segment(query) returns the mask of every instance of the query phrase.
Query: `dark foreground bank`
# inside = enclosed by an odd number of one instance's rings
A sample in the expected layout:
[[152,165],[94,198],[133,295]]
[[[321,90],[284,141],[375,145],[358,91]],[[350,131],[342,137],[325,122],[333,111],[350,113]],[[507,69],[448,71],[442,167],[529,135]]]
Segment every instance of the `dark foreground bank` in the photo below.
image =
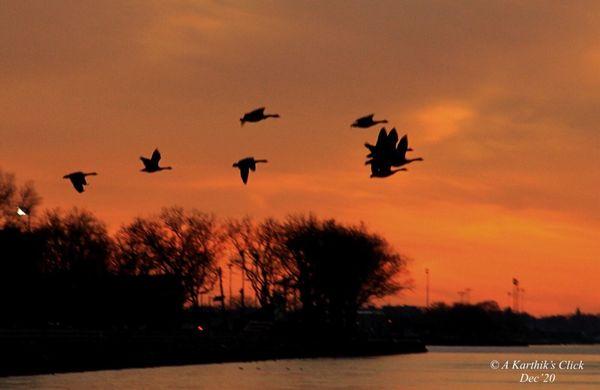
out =
[[298,358],[368,356],[426,352],[425,344],[417,340],[380,339],[336,341],[318,340],[310,341],[305,339],[283,343],[269,339],[268,335],[258,338],[205,336],[197,329],[187,331],[161,332],[153,331],[118,332],[98,331],[48,330],[0,330],[0,376],[25,375],[95,370],[210,363]]

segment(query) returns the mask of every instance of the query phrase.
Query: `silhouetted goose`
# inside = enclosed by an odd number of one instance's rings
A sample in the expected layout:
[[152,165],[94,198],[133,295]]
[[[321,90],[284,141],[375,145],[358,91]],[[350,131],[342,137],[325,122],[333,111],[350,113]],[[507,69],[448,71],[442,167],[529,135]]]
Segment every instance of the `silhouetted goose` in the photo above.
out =
[[373,120],[374,114],[371,114],[366,116],[359,118],[355,120],[351,127],[364,128],[368,128],[374,125],[382,123],[388,123],[388,121],[386,120]]
[[408,139],[406,134],[401,139],[397,146],[396,151],[392,160],[392,166],[400,166],[416,161],[423,161],[423,158],[420,157],[409,159],[406,158],[406,152],[413,149],[408,148]]
[[278,118],[281,116],[278,114],[266,114],[264,113],[265,107],[261,107],[250,112],[243,114],[245,115],[241,118],[240,119],[241,125],[243,126],[245,122],[258,122],[262,120],[264,120],[268,118]]
[[365,143],[370,152],[367,156],[367,158],[371,158],[364,163],[366,164],[370,164],[375,160],[385,161],[392,166],[401,166],[414,161],[422,161],[422,158],[406,159],[406,151],[412,151],[412,149],[408,147],[408,140],[405,134],[399,142],[397,140],[397,133],[395,129],[392,129],[388,135],[382,140],[381,133],[375,146]]
[[[398,142],[398,134],[395,128],[392,128],[389,134],[387,134],[385,128],[382,128],[379,133],[376,145],[372,145],[368,143],[364,144],[367,149],[371,152],[365,157],[372,157],[376,154],[393,154],[396,149],[396,145]],[[407,148],[407,151],[412,151],[412,148]]]
[[155,149],[150,159],[144,157],[140,157],[140,160],[144,163],[144,168],[140,171],[144,172],[151,173],[164,170],[171,170],[172,166],[162,167],[159,166],[159,162],[161,159],[161,155],[158,149]]
[[79,171],[62,176],[65,179],[69,179],[74,187],[78,193],[84,192],[84,186],[88,184],[86,180],[86,176],[94,176],[98,174],[95,172],[86,173]]
[[255,172],[257,163],[265,163],[269,162],[265,159],[256,160],[254,157],[248,157],[243,159],[242,159],[237,162],[233,164],[233,167],[239,169],[242,180],[244,184],[247,184],[250,169]]

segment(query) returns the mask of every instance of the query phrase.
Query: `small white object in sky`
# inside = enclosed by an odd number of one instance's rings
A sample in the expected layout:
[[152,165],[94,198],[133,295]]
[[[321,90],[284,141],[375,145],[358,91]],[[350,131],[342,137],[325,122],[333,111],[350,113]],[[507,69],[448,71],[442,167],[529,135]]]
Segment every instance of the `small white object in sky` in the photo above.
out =
[[19,207],[17,209],[17,215],[21,216],[25,216],[28,215],[24,210]]

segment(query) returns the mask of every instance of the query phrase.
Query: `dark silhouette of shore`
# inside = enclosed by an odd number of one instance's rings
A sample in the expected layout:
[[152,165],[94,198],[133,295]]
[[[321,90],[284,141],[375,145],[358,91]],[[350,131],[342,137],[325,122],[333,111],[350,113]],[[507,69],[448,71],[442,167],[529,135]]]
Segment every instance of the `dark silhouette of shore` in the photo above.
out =
[[395,334],[417,337],[428,345],[444,345],[501,346],[547,344],[594,344],[600,342],[600,314],[583,314],[578,310],[572,314],[535,317],[527,313],[515,312],[508,308],[501,309],[495,301],[485,301],[475,304],[465,304],[459,303],[452,305],[437,303],[428,308],[405,306],[383,306],[382,311],[390,322],[392,330]]
[[[202,322],[207,330],[203,332],[199,331],[195,321],[185,322],[177,329],[66,329],[57,328],[6,330],[0,330],[0,342],[3,352],[0,362],[0,375],[27,375],[48,373],[172,365],[197,364],[297,358],[366,356],[425,352],[425,346],[417,340],[399,340],[387,338],[375,339],[365,337],[341,338],[331,333],[316,336],[299,333],[296,326],[266,321],[241,321],[241,313],[227,313],[238,317],[221,322],[221,327],[212,328],[211,321]],[[206,313],[215,321],[222,313],[217,309]],[[241,329],[223,329],[232,325],[237,326],[246,323]]]
[[[373,299],[393,294],[409,286],[405,258],[394,250],[381,236],[371,233],[362,225],[355,226],[309,216],[291,216],[283,220],[267,219],[259,222],[248,219],[220,221],[212,214],[175,207],[165,208],[159,214],[134,220],[124,225],[114,234],[109,234],[103,222],[87,211],[75,209],[69,211],[51,210],[39,216],[33,206],[26,219],[10,204],[0,216],[0,332],[0,375],[9,375],[109,368],[324,356],[355,356],[426,351],[423,343],[415,339],[399,340],[392,333],[373,330],[361,324],[363,316],[359,311]],[[234,293],[231,286],[232,268],[241,276],[242,288]],[[229,292],[225,294],[223,266],[229,264]]]

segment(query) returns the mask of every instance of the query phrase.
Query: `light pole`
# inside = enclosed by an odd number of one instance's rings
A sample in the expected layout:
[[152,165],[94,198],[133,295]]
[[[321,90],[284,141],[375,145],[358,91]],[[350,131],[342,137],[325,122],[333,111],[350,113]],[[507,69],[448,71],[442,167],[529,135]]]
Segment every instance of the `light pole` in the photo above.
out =
[[472,289],[470,288],[466,288],[465,291],[466,303],[469,304],[470,304],[470,301]]
[[429,268],[425,268],[426,280],[426,308],[429,308],[430,296],[429,297],[430,291],[430,273]]
[[232,308],[232,269],[233,265],[230,261],[230,263],[228,263],[229,275],[229,305],[230,311]]
[[513,285],[513,290],[512,294],[513,298],[513,309],[515,313],[519,313],[519,283],[518,279],[514,278],[513,279],[512,281]]

